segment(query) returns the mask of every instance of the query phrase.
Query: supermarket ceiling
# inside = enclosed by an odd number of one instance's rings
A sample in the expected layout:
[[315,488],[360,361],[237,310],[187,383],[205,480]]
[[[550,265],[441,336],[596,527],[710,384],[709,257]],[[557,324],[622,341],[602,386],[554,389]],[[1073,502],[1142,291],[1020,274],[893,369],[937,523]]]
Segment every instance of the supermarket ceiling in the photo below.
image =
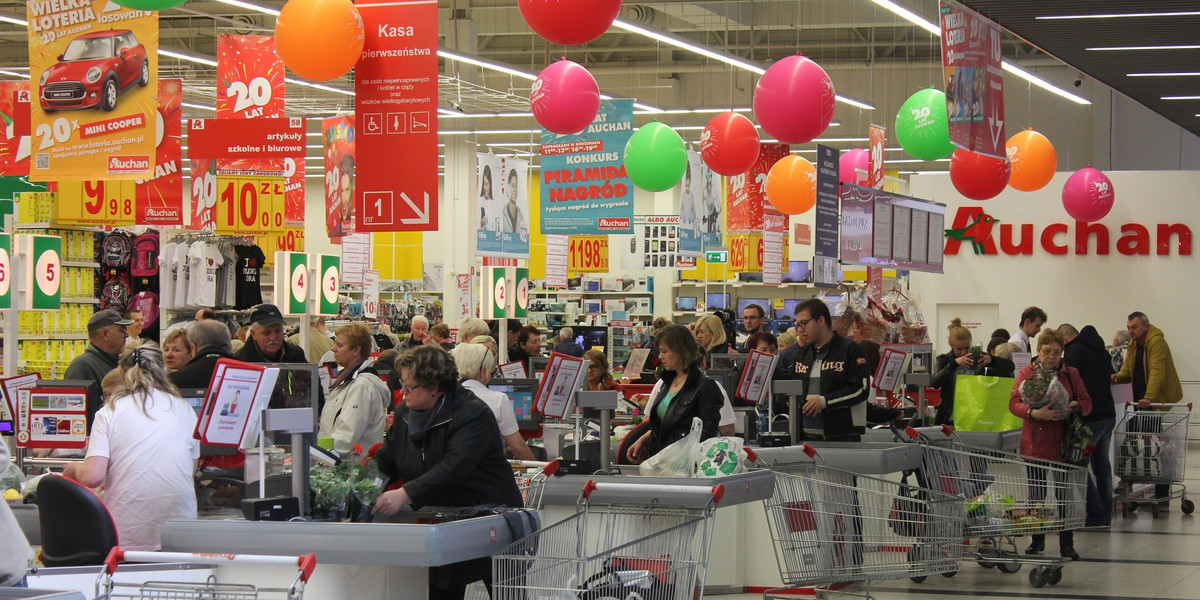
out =
[[[914,91],[940,83],[940,44],[931,24],[937,22],[937,0],[726,0],[707,2],[672,0],[625,0],[618,25],[589,45],[568,47],[552,45],[531,32],[512,0],[440,0],[442,138],[457,135],[500,153],[529,154],[538,138],[527,100],[531,81],[520,74],[533,74],[561,55],[588,66],[607,95],[635,98],[642,104],[669,112],[639,115],[639,124],[656,118],[677,128],[688,142],[695,142],[714,109],[749,107],[756,75],[719,57],[760,67],[799,51],[824,66],[844,100],[838,104],[835,122],[822,139],[839,148],[863,146],[869,123],[891,124],[901,103]],[[1082,134],[1091,118],[1088,96],[1107,94],[1104,84],[1127,95],[1200,135],[1200,100],[1160,100],[1164,96],[1200,94],[1200,75],[1130,77],[1131,72],[1165,73],[1200,70],[1200,49],[1194,32],[1200,29],[1200,0],[1087,1],[1083,0],[965,0],[967,4],[1008,28],[1003,45],[1009,123],[1034,125],[1057,141]],[[215,101],[214,66],[216,35],[229,32],[270,34],[282,0],[194,0],[160,13],[160,76],[184,79],[186,117],[206,117]],[[353,111],[353,74],[315,87],[290,76],[287,92],[288,114],[319,118]],[[0,79],[27,71],[26,33],[15,21],[24,19],[24,0],[0,0]],[[889,140],[887,160],[902,170],[946,170],[947,164],[910,160]],[[1165,17],[1045,19],[1037,17],[1160,11],[1191,13]],[[1191,44],[1187,50],[1094,50],[1088,48]],[[1077,99],[1050,92],[1020,74],[1029,72]],[[459,54],[516,71],[507,73],[457,60]],[[715,52],[709,57],[684,46],[690,43]],[[638,29],[667,36],[653,39]],[[1085,165],[1060,164],[1060,168],[1078,168]],[[496,117],[497,112],[522,115]]]

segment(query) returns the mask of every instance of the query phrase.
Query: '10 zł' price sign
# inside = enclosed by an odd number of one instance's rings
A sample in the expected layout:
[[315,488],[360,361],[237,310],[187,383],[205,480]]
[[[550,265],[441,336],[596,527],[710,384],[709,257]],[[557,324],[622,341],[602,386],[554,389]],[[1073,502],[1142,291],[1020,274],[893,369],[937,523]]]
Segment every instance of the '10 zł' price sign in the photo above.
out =
[[117,180],[77,181],[63,181],[58,183],[58,203],[56,221],[61,224],[94,225],[110,225],[114,226],[131,225],[135,224],[136,192],[136,181]]
[[607,236],[570,236],[568,255],[569,259],[567,270],[571,273],[609,272],[609,249]]
[[264,234],[284,230],[285,188],[283,177],[225,177],[217,176],[217,196],[215,210],[216,232],[222,234]]

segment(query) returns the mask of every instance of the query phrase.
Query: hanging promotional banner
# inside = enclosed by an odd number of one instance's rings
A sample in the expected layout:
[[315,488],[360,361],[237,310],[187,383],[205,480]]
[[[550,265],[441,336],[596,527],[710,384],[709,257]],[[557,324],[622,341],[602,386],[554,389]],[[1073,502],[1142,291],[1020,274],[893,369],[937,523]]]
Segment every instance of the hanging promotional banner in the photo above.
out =
[[458,323],[467,318],[473,316],[471,309],[472,304],[471,299],[470,284],[471,274],[456,274],[456,300]]
[[695,257],[700,256],[703,250],[703,234],[705,230],[705,207],[702,192],[702,188],[705,168],[699,152],[688,152],[688,166],[681,184],[682,188],[680,198],[678,252],[679,256]]
[[782,278],[786,262],[786,250],[785,237],[788,226],[788,220],[787,216],[769,207],[764,211],[763,250],[762,265],[763,283],[769,285],[778,285],[782,283]]
[[213,231],[215,226],[216,185],[216,160],[211,158],[198,159],[190,157],[190,208],[187,228],[200,231]]
[[940,0],[941,43],[950,140],[954,145],[970,151],[1000,158],[1007,158],[1004,118],[1001,32],[998,25],[980,14],[953,0]]
[[31,128],[34,135],[30,176],[36,182],[81,179],[143,179],[153,177],[156,138],[158,50],[158,12],[127,9],[115,3],[65,2],[58,0],[30,0],[27,5],[30,80],[38,82],[31,105]]
[[178,79],[158,79],[158,134],[156,138],[156,160],[153,179],[138,180],[136,186],[135,222],[140,225],[161,226],[182,226],[184,222],[183,181],[180,167],[182,163],[182,81]]
[[303,155],[284,159],[283,175],[285,179],[285,221],[288,226],[296,226],[303,227],[305,216],[306,172],[306,161]]
[[625,148],[633,132],[633,100],[602,100],[597,118],[580,134],[562,135],[543,130],[541,137],[541,232],[546,233],[591,234],[631,233],[634,210],[634,187],[625,170],[624,163]]
[[379,281],[379,272],[375,270],[367,270],[364,274],[363,279],[362,306],[364,318],[373,319],[378,318],[380,290]]
[[701,167],[701,177],[703,184],[700,192],[703,203],[703,211],[700,216],[703,225],[702,244],[704,250],[723,248],[722,236],[725,226],[722,211],[724,204],[722,195],[724,188],[720,175],[716,173],[706,166]]
[[831,285],[837,282],[838,274],[839,230],[839,164],[840,154],[838,150],[828,146],[818,145],[816,163],[817,181],[814,234],[813,283],[820,285]]
[[529,277],[529,268],[518,267],[514,269],[515,277],[514,316],[517,318],[528,318],[530,291],[531,283]]
[[125,226],[135,224],[137,185],[134,181],[110,180],[70,180],[58,183],[57,201],[55,219],[56,223],[75,225],[104,226]]
[[[358,160],[354,216],[355,232],[438,231],[438,76],[438,4],[427,0],[361,0],[355,4],[364,22],[366,37],[361,57],[355,67],[355,116],[362,135],[355,154]],[[404,176],[396,177],[398,167]]]
[[570,235],[546,235],[546,244],[545,287],[566,287],[568,282]]
[[216,84],[217,88],[216,117],[220,119],[228,118],[284,117],[285,83],[285,66],[276,53],[274,36],[219,34],[217,38],[217,61]]
[[886,128],[872,123],[869,127],[869,160],[868,175],[865,186],[882,190],[884,178],[884,151],[886,140]]
[[529,258],[529,225],[528,162],[514,158],[502,158],[489,154],[479,153],[477,187],[479,191],[477,206],[479,225],[476,235],[477,255],[486,257]]
[[764,183],[771,166],[790,152],[790,147],[785,144],[762,144],[758,159],[748,172],[726,179],[728,213],[727,232],[750,232],[761,233],[763,226],[763,207],[765,199]]
[[26,81],[0,81],[0,146],[0,176],[29,175],[30,142],[30,83]]
[[[305,119],[300,117],[289,117],[282,119],[191,119],[188,124],[188,146],[190,159],[205,158],[218,158],[231,161],[231,165],[239,165],[235,161],[239,159],[250,161],[265,158],[284,159],[304,154],[305,148]],[[251,168],[246,165],[235,168]]]
[[506,276],[507,267],[486,267],[487,274],[483,282],[485,288],[483,293],[485,307],[484,318],[503,318],[509,316],[508,312],[509,300],[508,280]]
[[568,257],[568,272],[572,274],[587,273],[604,273],[609,271],[609,236],[590,236],[569,236]]
[[355,181],[355,143],[356,139],[355,118],[352,114],[324,119],[322,123],[322,134],[325,180],[325,201],[326,229],[331,240],[339,245],[342,238],[354,232],[354,220],[353,216]]

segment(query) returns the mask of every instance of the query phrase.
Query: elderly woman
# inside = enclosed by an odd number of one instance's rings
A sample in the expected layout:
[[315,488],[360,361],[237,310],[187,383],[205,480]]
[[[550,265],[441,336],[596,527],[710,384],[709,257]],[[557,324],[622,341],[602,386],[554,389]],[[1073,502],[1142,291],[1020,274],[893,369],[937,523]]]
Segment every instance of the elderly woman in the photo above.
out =
[[334,450],[344,455],[351,453],[356,444],[365,450],[383,440],[385,425],[385,412],[390,403],[390,394],[386,385],[374,370],[368,357],[372,347],[372,337],[369,328],[364,323],[354,322],[339,327],[335,334],[333,352],[335,361],[339,366],[339,374],[330,387],[330,392],[321,413],[318,432],[318,437],[332,437],[334,441]]
[[585,352],[583,358],[589,362],[587,369],[586,386],[589,391],[620,389],[618,384],[611,375],[609,371],[610,367],[605,354],[602,350],[593,349]]
[[96,414],[84,462],[67,465],[62,474],[91,488],[105,484],[105,503],[112,516],[123,548],[152,551],[160,550],[161,527],[170,519],[196,519],[196,497],[193,478],[199,453],[199,443],[193,436],[196,420],[195,412],[179,395],[179,391],[168,379],[162,352],[154,342],[145,341],[123,352],[119,359],[121,378],[102,409]]
[[724,325],[720,317],[712,314],[708,314],[700,317],[695,323],[693,329],[693,334],[703,350],[702,366],[707,369],[710,356],[715,353],[729,353],[729,345],[726,340]]
[[627,456],[630,461],[637,464],[654,455],[664,447],[687,436],[691,429],[693,417],[699,417],[703,423],[702,439],[707,439],[718,435],[722,419],[722,410],[727,401],[719,384],[701,373],[699,366],[702,357],[698,346],[684,326],[672,325],[663,329],[656,339],[660,358],[665,371],[660,381],[652,391],[646,410],[650,423],[650,429],[628,448]]
[[463,387],[473,393],[488,405],[495,417],[506,447],[513,458],[520,460],[534,460],[534,455],[519,432],[512,401],[504,393],[492,390],[487,387],[492,378],[491,374],[495,368],[495,360],[490,350],[482,344],[471,343],[458,345],[452,354],[454,358]]
[[193,356],[192,348],[185,328],[177,328],[168,332],[163,344],[163,352],[166,368],[173,372],[187,365]]
[[459,322],[458,333],[458,343],[469,343],[475,338],[481,336],[490,336],[490,331],[487,323],[480,319],[473,317],[469,317]]

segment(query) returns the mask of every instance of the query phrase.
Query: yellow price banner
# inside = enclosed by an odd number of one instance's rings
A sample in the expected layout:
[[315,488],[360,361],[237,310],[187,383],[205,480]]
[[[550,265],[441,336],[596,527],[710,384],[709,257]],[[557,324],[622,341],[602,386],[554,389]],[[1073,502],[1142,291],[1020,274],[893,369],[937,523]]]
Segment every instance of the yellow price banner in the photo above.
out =
[[267,235],[257,236],[256,243],[262,250],[266,258],[263,266],[271,268],[274,264],[274,256],[276,251],[305,252],[305,236],[303,227],[287,227],[284,231]]
[[729,236],[729,271],[734,273],[751,272],[761,272],[763,255],[763,234],[735,234]]
[[568,254],[568,273],[586,273],[609,272],[609,249],[607,236],[570,236]]
[[217,176],[217,200],[215,208],[215,231],[220,234],[249,235],[268,234],[284,230],[285,191],[285,177],[227,177]]
[[133,225],[135,221],[136,195],[136,182],[132,180],[84,180],[58,182],[58,202],[55,221],[60,224],[87,225],[110,225],[114,226]]

